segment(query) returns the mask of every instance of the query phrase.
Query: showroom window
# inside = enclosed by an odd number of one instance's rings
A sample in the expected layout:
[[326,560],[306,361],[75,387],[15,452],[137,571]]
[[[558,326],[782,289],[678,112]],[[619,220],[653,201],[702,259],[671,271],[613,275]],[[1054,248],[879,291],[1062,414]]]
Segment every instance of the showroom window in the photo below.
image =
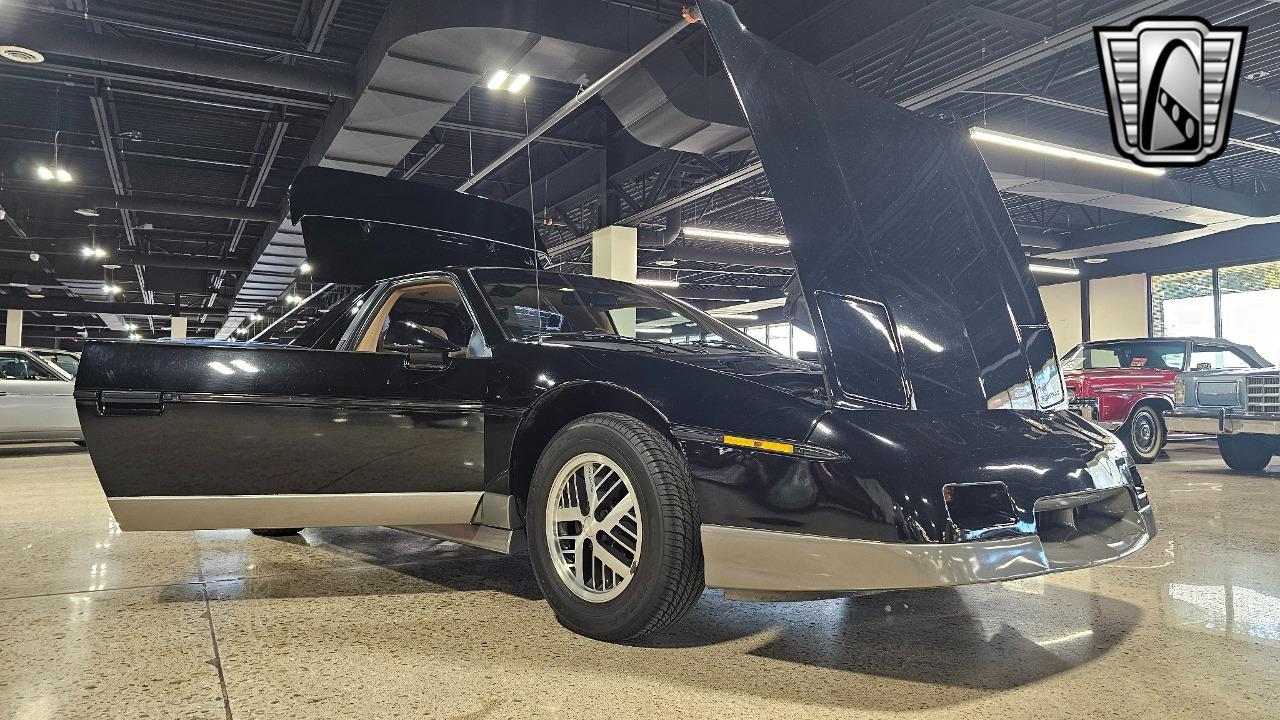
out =
[[[1280,334],[1275,331],[1276,319],[1280,314],[1280,261],[1150,276],[1151,318],[1151,334],[1158,337],[1193,336],[1221,337],[1232,342],[1252,346],[1270,363],[1280,362]],[[1213,358],[1215,364],[1229,362],[1227,358]]]
[[1237,343],[1253,346],[1269,362],[1280,362],[1280,334],[1277,329],[1280,312],[1280,261],[1219,269],[1219,289],[1222,337]]
[[1215,337],[1215,318],[1212,269],[1163,275],[1151,276],[1151,306],[1152,336],[1159,337],[1200,336]]
[[773,324],[752,326],[742,329],[748,336],[768,345],[772,349],[784,355],[796,357],[799,352],[817,352],[816,340],[813,335],[806,331],[789,323],[777,323]]

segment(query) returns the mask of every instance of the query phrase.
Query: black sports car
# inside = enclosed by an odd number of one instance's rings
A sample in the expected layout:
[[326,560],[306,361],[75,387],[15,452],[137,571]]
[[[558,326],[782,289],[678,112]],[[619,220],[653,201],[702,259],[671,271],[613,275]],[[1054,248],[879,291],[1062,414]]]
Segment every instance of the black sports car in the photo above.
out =
[[1114,435],[1066,411],[1065,394],[1043,308],[1012,225],[980,156],[962,132],[871,97],[748,34],[724,2],[706,0],[701,9],[742,102],[791,239],[799,282],[796,321],[816,330],[818,363],[784,358],[704,312],[646,288],[544,269],[528,213],[508,205],[414,184],[312,167],[299,175],[291,191],[290,216],[302,226],[309,260],[324,288],[253,342],[204,344],[97,342],[87,344],[75,389],[85,436],[112,509],[123,530],[387,525],[505,552],[527,551],[545,595],[565,626],[592,637],[620,640],[651,633],[680,618],[707,585],[737,597],[778,599],[1003,580],[1109,562],[1143,547],[1156,529],[1139,475]]

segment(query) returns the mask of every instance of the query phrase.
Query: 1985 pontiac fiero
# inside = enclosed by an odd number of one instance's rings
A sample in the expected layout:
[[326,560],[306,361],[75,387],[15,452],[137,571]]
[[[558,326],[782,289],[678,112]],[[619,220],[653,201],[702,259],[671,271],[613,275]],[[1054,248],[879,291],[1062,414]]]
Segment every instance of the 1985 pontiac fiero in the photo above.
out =
[[1139,473],[1114,435],[1066,411],[1065,394],[1043,308],[1008,217],[981,158],[960,132],[868,96],[750,35],[723,2],[707,0],[702,13],[738,92],[792,241],[800,288],[795,322],[814,328],[821,354],[818,364],[782,357],[705,313],[647,288],[542,269],[528,213],[500,203],[414,184],[316,168],[305,170],[293,184],[290,208],[323,288],[254,342],[202,344],[101,342],[88,344],[75,390],[84,433],[112,510],[125,530],[387,525],[509,553],[526,550],[547,599],[565,626],[592,637],[622,641],[656,631],[682,616],[707,585],[741,598],[770,599],[995,581],[1095,565],[1141,549],[1156,531]]

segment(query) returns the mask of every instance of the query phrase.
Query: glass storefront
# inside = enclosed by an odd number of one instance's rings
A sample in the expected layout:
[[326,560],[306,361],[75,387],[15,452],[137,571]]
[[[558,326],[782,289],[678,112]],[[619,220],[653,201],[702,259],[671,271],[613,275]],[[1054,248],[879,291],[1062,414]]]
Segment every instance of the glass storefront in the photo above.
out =
[[[1253,346],[1270,363],[1280,362],[1280,280],[1280,261],[1151,276],[1151,330],[1154,337],[1193,336],[1220,337],[1236,343]],[[1215,274],[1217,291],[1215,296]]]

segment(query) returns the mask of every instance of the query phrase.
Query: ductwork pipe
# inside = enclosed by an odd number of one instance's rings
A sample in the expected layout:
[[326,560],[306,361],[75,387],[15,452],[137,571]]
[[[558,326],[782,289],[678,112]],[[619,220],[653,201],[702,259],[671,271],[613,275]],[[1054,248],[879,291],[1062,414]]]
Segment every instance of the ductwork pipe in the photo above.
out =
[[235,206],[151,198],[143,198],[127,196],[98,196],[91,199],[91,206],[99,210],[123,210],[198,217],[204,217],[261,222],[278,222],[282,217],[278,209]]
[[20,34],[0,34],[0,44],[15,44],[34,49],[46,55],[56,55],[181,73],[319,95],[329,98],[353,98],[355,94],[354,81],[309,69],[277,64],[210,50],[82,32],[60,30],[46,26],[23,26]]
[[1273,124],[1280,125],[1280,93],[1253,85],[1247,82],[1243,82],[1238,85],[1235,104],[1235,111],[1243,115]]
[[648,43],[639,50],[577,94],[570,101],[553,113],[529,134],[490,163],[478,171],[458,187],[458,191],[466,191],[506,163],[520,151],[548,131],[566,117],[672,38],[690,24],[697,22],[696,9]]

